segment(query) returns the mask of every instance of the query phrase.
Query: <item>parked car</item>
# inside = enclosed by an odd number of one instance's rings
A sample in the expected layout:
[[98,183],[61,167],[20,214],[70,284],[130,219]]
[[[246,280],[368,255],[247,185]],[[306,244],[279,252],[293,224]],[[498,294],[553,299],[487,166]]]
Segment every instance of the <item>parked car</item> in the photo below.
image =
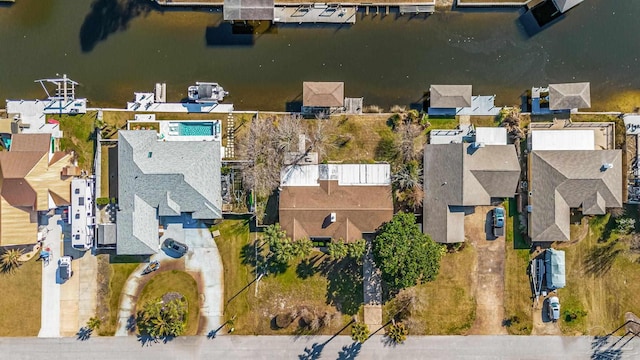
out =
[[551,320],[555,322],[555,321],[559,320],[560,316],[560,305],[558,297],[554,296],[553,296],[548,299],[548,315]]
[[500,207],[496,207],[493,211],[493,232],[495,237],[504,236],[505,214],[504,208]]
[[64,256],[59,259],[58,263],[60,275],[61,280],[67,280],[71,277],[73,273],[72,268],[72,258],[69,256]]
[[169,238],[165,240],[164,245],[166,248],[174,251],[183,255],[187,253],[189,249],[187,245],[183,243],[177,241],[171,238]]

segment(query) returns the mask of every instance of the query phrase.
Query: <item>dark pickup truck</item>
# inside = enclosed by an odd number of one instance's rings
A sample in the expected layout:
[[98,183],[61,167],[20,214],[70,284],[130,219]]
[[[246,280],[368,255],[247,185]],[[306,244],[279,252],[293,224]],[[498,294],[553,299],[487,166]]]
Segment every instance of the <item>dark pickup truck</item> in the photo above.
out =
[[499,237],[504,235],[505,215],[505,213],[504,208],[500,207],[496,207],[493,211],[493,233],[495,237]]

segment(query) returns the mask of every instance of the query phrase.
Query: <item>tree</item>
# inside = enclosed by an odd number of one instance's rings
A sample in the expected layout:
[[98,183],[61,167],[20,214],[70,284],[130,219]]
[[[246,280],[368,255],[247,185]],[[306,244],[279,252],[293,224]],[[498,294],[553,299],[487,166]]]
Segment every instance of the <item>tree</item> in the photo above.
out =
[[307,238],[303,238],[294,242],[293,250],[293,254],[295,258],[304,258],[308,257],[312,250],[314,246],[313,247],[313,242]]
[[511,138],[514,142],[518,141],[524,138],[524,134],[520,126],[520,108],[518,105],[508,108],[502,108],[498,116],[498,120],[501,124],[501,126],[506,127],[507,131]]
[[15,271],[21,264],[19,260],[20,256],[22,256],[23,252],[21,249],[10,249],[5,251],[2,255],[0,259],[0,263],[3,271],[11,273]]
[[179,299],[174,299],[166,303],[159,299],[147,302],[137,315],[137,324],[141,334],[145,334],[154,338],[165,337],[175,337],[183,334],[186,328],[187,304],[183,297]]
[[362,344],[363,343],[368,339],[370,333],[367,325],[363,323],[359,322],[355,322],[357,323],[352,324],[351,332],[351,336],[353,340]]
[[622,217],[615,219],[616,226],[614,230],[618,233],[623,234],[628,234],[632,231],[634,230],[635,226],[636,220],[632,218]]
[[267,226],[263,234],[263,238],[266,242],[269,248],[269,253],[266,258],[275,265],[286,265],[295,258],[303,258],[308,256],[313,248],[313,244],[310,240],[305,238],[297,241],[292,241],[278,223]]
[[397,200],[410,209],[415,210],[422,206],[424,196],[422,178],[423,180],[423,170],[419,162],[414,160],[404,163],[400,170],[392,175],[392,185],[394,189]]
[[366,251],[366,241],[363,239],[359,239],[354,241],[347,244],[347,256],[357,261],[360,261],[363,257]]
[[346,257],[348,253],[348,249],[346,244],[343,239],[340,239],[336,241],[331,241],[327,246],[329,254],[331,260],[340,260]]
[[96,317],[92,317],[87,321],[86,326],[86,327],[92,331],[100,327],[102,323],[101,319],[100,319]]
[[382,277],[392,292],[415,285],[419,282],[427,282],[435,279],[439,271],[440,259],[446,249],[432,240],[428,235],[422,233],[417,225],[413,214],[400,212],[394,215],[393,219],[380,227],[373,242],[373,249],[374,261],[382,273]]
[[393,342],[397,344],[401,344],[405,341],[408,334],[408,330],[404,325],[404,324],[400,322],[396,323],[394,322],[389,328],[387,334],[387,335]]

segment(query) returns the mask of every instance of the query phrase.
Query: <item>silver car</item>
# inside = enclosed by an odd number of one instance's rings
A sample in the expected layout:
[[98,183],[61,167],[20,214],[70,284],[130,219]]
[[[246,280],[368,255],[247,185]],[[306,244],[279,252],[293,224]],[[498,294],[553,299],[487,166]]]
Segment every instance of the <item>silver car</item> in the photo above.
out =
[[548,313],[549,319],[550,319],[555,322],[560,318],[560,305],[558,297],[554,296],[553,296],[548,299]]

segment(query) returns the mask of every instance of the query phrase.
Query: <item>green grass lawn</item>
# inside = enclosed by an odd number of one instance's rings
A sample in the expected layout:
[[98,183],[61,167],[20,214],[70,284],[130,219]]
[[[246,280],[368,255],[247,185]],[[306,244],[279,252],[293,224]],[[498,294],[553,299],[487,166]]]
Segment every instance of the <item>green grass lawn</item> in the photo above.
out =
[[459,123],[458,119],[452,118],[428,118],[428,121],[431,125],[426,129],[425,134],[427,134],[431,131],[435,129],[454,129],[458,127]]
[[[296,322],[284,329],[279,330],[272,328],[272,319],[279,313],[296,311],[300,313],[306,311],[319,315],[327,313],[332,314],[331,326],[321,329],[316,333],[333,334],[351,319],[348,315],[360,313],[362,298],[362,282],[352,281],[355,273],[359,272],[350,264],[327,264],[323,255],[318,252],[313,253],[308,260],[292,262],[284,272],[265,276],[256,285],[253,261],[255,253],[253,243],[255,233],[249,233],[249,220],[239,219],[237,220],[225,220],[213,228],[220,230],[221,236],[215,238],[224,265],[225,313],[226,320],[236,317],[234,324],[236,334],[300,334],[305,332],[297,328]],[[337,308],[343,311],[338,313]]]
[[505,274],[505,285],[504,296],[505,318],[509,333],[515,335],[526,335],[530,334],[533,328],[531,291],[527,270],[529,263],[529,247],[523,238],[522,234],[517,230],[519,221],[514,198],[505,203],[507,216],[505,240],[506,251]]
[[186,329],[184,335],[194,335],[198,332],[200,303],[197,284],[194,278],[186,272],[175,270],[169,270],[171,271],[161,272],[154,276],[144,287],[137,301],[137,311],[140,311],[147,302],[154,301],[161,297],[165,294],[171,292],[176,292],[181,294],[186,298],[188,305],[187,320]]
[[[416,304],[415,308],[403,322],[408,326],[410,335],[464,335],[469,328],[473,325],[475,318],[476,301],[472,293],[473,279],[474,275],[471,270],[475,267],[476,251],[473,246],[466,245],[459,252],[445,254],[441,260],[440,271],[435,281],[424,284],[405,290],[413,292]],[[389,321],[391,317],[397,310],[393,300],[383,306],[384,322]]]
[[107,294],[104,298],[99,297],[98,302],[105,302],[108,307],[108,313],[99,330],[99,334],[105,336],[113,336],[115,333],[118,317],[118,313],[120,302],[120,296],[125,283],[132,272],[138,267],[139,263],[126,263],[112,263],[107,265],[109,270],[109,277],[103,280],[108,282]]
[[109,197],[109,154],[107,146],[102,146],[101,153],[101,178],[100,189],[102,197]]
[[[602,335],[614,330],[624,323],[624,313],[629,311],[640,315],[640,303],[637,296],[640,291],[640,262],[638,253],[631,250],[629,244],[629,236],[618,236],[614,234],[607,240],[602,237],[610,220],[610,215],[592,217],[589,223],[589,231],[585,239],[575,244],[560,247],[566,252],[566,287],[558,291],[562,309],[560,327],[566,335],[582,334],[589,335]],[[585,315],[573,320],[566,317],[566,310],[576,313],[584,311]]]
[[[41,292],[42,270],[42,263],[33,259],[23,264],[13,273],[0,273],[0,288],[5,295],[0,297],[0,309],[2,309],[0,319],[0,336],[37,336],[41,325]],[[48,266],[56,266],[52,264]]]
[[51,117],[60,121],[60,127],[63,132],[63,137],[60,141],[61,150],[65,151],[72,150],[77,154],[78,160],[78,165],[83,169],[91,172],[94,156],[95,149],[94,144],[95,143],[93,133],[95,125],[96,112],[92,111],[85,114],[71,115],[56,115]]

